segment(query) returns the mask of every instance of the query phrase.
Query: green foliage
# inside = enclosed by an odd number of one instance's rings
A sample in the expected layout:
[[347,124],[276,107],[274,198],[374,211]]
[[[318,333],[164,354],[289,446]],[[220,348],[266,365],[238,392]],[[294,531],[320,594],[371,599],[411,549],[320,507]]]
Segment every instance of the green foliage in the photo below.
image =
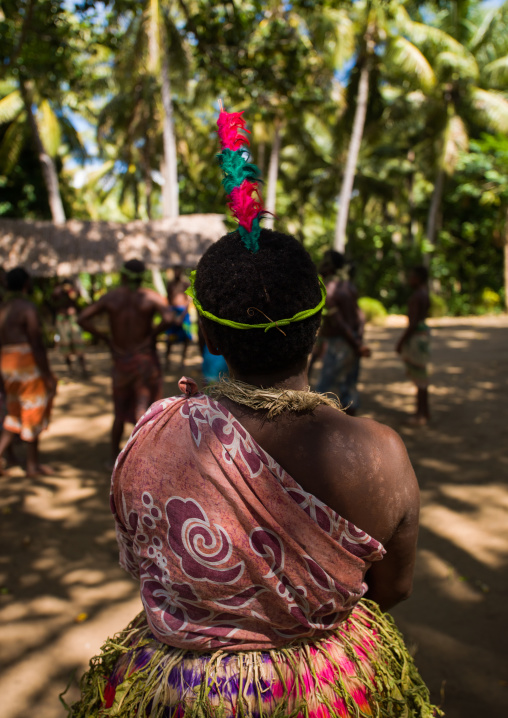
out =
[[380,301],[371,297],[361,297],[358,303],[360,308],[365,315],[365,322],[381,326],[385,323],[387,315],[386,309]]
[[443,297],[437,294],[430,292],[430,309],[429,313],[431,317],[442,317],[448,315],[448,307],[446,302]]
[[480,310],[484,308],[486,312],[490,313],[495,312],[499,310],[501,306],[501,298],[500,294],[494,291],[487,287],[488,288],[484,288],[481,294],[481,302],[479,306]]
[[[337,210],[336,198],[344,170],[354,114],[359,72],[370,52],[371,67],[367,113],[349,214],[347,254],[356,263],[358,291],[393,312],[405,312],[408,296],[406,269],[425,260],[430,264],[433,292],[441,298],[441,310],[459,314],[495,310],[494,294],[503,298],[503,248],[507,231],[508,185],[508,101],[506,90],[508,59],[508,4],[487,11],[478,0],[461,4],[389,2],[355,3],[264,2],[212,3],[208,0],[113,0],[109,3],[8,0],[0,5],[0,216],[48,219],[51,213],[20,87],[22,79],[28,87],[44,147],[54,159],[67,217],[125,220],[161,216],[163,147],[160,57],[166,50],[170,65],[181,213],[225,212],[225,197],[216,160],[217,97],[231,110],[246,110],[253,160],[266,178],[275,121],[280,124],[282,142],[278,171],[276,225],[303,241],[316,261],[331,244]],[[425,232],[438,169],[445,170],[441,201],[436,204],[436,239],[430,242]]]

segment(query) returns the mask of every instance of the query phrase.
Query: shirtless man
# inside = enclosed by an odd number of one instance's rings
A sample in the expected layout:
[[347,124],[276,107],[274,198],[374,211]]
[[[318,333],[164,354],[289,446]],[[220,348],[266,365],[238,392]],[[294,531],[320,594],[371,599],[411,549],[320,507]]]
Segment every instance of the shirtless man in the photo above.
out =
[[[106,342],[112,352],[113,364],[112,378],[113,382],[114,417],[111,438],[111,453],[113,464],[118,454],[125,423],[136,423],[152,403],[162,397],[162,376],[156,349],[156,337],[174,320],[174,315],[164,298],[151,289],[141,287],[145,265],[139,260],[126,261],[121,270],[121,286],[110,291],[84,310],[78,317],[78,323],[86,331]],[[109,318],[110,335],[96,328],[92,319],[104,313]],[[153,320],[157,313],[161,315],[161,321],[154,326]]]
[[361,314],[358,306],[357,297],[351,287],[347,272],[341,276],[345,266],[344,255],[330,249],[325,254],[319,270],[327,286],[326,312],[320,334],[326,343],[326,347],[321,375],[316,390],[321,393],[332,392],[337,394],[347,413],[354,415],[359,405],[357,388],[358,368],[358,358],[364,356],[370,356],[370,349],[362,344],[362,333]]
[[183,343],[181,364],[184,365],[188,347],[192,339],[192,335],[190,329],[190,317],[188,311],[190,300],[185,291],[190,285],[184,274],[182,266],[176,266],[173,270],[174,274],[173,279],[168,282],[167,287],[168,301],[175,314],[173,322],[166,332],[166,352],[165,365],[167,370],[170,360],[170,354],[172,346],[177,343]]
[[29,273],[20,266],[7,273],[7,290],[6,301],[0,306],[0,369],[7,399],[7,411],[0,440],[0,458],[2,458],[17,433],[27,444],[26,473],[30,478],[51,473],[51,469],[40,464],[38,447],[39,435],[48,425],[51,404],[56,391],[56,380],[50,369],[46,349],[44,345],[41,324],[34,304],[30,301],[31,283]]
[[407,422],[415,426],[422,426],[428,423],[430,417],[428,397],[430,349],[430,331],[426,323],[430,307],[430,300],[428,288],[428,269],[423,266],[416,266],[410,271],[408,283],[413,291],[408,301],[408,326],[400,338],[396,346],[396,352],[401,355],[405,365],[407,377],[417,386],[416,405],[416,412]]

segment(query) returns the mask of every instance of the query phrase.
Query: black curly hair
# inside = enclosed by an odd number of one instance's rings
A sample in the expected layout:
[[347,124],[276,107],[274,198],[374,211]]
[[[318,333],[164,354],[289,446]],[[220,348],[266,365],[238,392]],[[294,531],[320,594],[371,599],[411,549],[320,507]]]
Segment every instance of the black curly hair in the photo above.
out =
[[8,290],[14,292],[22,291],[25,287],[27,283],[30,279],[30,274],[22,267],[17,267],[7,272],[6,277],[6,285]]
[[[245,248],[237,232],[226,235],[208,249],[198,264],[195,282],[196,296],[204,309],[219,317],[250,324],[264,323],[270,320],[289,318],[298,312],[315,307],[322,298],[317,271],[308,253],[294,237],[279,232],[263,229],[260,235],[258,252],[254,254]],[[267,373],[287,369],[302,370],[311,351],[320,325],[321,311],[304,320],[282,327],[285,337],[277,328],[244,330],[228,327],[201,316],[201,321],[210,340],[222,353],[232,368],[245,373]],[[255,308],[253,316],[248,313],[249,308]]]

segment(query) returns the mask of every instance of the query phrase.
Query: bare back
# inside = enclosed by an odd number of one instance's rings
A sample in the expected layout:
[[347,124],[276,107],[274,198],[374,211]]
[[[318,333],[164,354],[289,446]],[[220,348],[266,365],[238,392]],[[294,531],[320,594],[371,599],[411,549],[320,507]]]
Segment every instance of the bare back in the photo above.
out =
[[343,334],[343,323],[353,332],[357,332],[359,326],[358,315],[358,307],[356,298],[350,287],[349,283],[345,281],[333,279],[327,286],[327,301],[328,313],[325,317],[323,326],[322,335],[327,337],[340,336]]
[[0,345],[10,345],[19,344],[32,341],[29,331],[29,326],[35,322],[39,324],[36,308],[30,300],[21,297],[17,297],[6,302],[0,306]]
[[409,300],[408,307],[408,316],[410,325],[415,326],[426,320],[428,316],[430,308],[430,302],[429,293],[426,287],[420,287],[413,292]]
[[144,288],[132,289],[127,286],[121,286],[107,293],[100,300],[83,311],[79,318],[80,325],[86,330],[101,336],[94,328],[91,319],[96,316],[106,314],[109,321],[110,335],[110,344],[113,351],[130,352],[155,348],[154,317],[159,312],[167,321],[168,317],[168,307],[166,299],[161,296],[153,290]]

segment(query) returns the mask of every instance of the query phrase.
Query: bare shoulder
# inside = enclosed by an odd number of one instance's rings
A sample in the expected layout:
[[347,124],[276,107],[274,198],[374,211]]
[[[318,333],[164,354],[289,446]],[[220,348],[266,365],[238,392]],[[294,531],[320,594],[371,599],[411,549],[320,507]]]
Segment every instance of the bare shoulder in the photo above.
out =
[[12,299],[12,303],[18,316],[29,317],[38,317],[37,306],[29,299],[20,297],[13,300]]
[[400,522],[410,516],[417,516],[419,507],[419,487],[406,448],[400,436],[391,428],[371,419],[350,417],[326,406],[320,410],[326,445],[322,455],[322,470],[330,489],[335,492],[338,503],[345,508],[347,517],[383,543],[390,539]]
[[154,290],[150,288],[141,288],[140,291],[142,295],[145,300],[150,302],[156,306],[167,305],[168,303],[167,299]]
[[349,461],[372,464],[373,469],[382,461],[391,463],[403,462],[408,460],[406,448],[400,436],[397,432],[386,425],[368,418],[351,417],[330,407],[324,406],[319,408],[318,412],[320,424],[332,443],[343,448],[349,448],[345,453],[345,458]]

